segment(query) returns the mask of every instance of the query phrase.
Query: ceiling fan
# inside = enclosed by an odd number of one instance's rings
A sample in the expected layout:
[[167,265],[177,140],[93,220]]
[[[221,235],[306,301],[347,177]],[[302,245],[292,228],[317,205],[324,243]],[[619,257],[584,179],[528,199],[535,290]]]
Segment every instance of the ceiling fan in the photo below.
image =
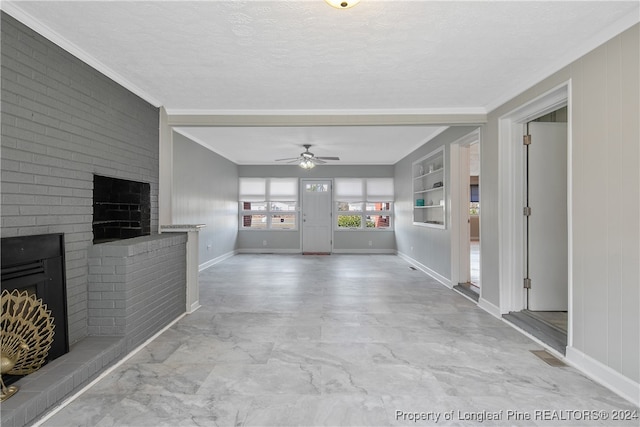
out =
[[274,160],[277,161],[282,161],[288,163],[299,163],[300,167],[306,169],[310,169],[314,167],[318,164],[325,164],[327,160],[331,160],[335,161],[340,160],[339,157],[316,157],[312,152],[308,151],[311,146],[310,144],[304,144],[305,151],[301,153],[298,157],[279,159]]

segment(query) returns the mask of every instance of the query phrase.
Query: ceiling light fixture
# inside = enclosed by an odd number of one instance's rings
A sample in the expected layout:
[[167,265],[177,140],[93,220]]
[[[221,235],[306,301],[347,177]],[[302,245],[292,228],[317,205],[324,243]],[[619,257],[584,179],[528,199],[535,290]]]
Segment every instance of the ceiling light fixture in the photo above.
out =
[[360,0],[325,0],[328,4],[336,8],[341,9],[345,9],[350,8],[354,6],[359,3]]
[[315,163],[309,158],[305,158],[300,162],[299,166],[304,169],[311,169],[315,167]]

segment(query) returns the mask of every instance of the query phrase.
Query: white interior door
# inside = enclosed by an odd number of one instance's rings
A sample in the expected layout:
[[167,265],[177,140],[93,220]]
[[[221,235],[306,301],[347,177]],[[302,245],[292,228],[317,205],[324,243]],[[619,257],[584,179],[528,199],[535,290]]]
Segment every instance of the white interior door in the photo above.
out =
[[528,127],[532,142],[528,147],[528,205],[531,209],[531,213],[528,217],[528,235],[527,240],[528,276],[531,280],[531,287],[528,291],[528,309],[534,311],[568,311],[568,259],[567,174],[567,123],[547,123],[531,122]]
[[304,179],[302,182],[302,253],[331,253],[332,247],[332,185],[331,180],[311,180]]

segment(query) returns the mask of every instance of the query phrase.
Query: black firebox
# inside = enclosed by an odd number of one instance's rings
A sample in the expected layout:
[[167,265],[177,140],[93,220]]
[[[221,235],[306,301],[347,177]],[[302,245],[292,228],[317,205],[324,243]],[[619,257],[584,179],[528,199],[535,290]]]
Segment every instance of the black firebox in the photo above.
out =
[[142,236],[150,234],[150,219],[151,215],[150,192],[150,184],[146,183],[96,175],[94,175],[93,204],[93,243],[99,243]]
[[[3,290],[11,291],[16,289],[21,291],[25,291],[43,301],[51,312],[54,324],[54,332],[53,343],[46,360],[49,361],[61,356],[69,351],[68,328],[64,250],[64,234],[47,234],[5,238],[1,238],[1,285]],[[5,383],[10,384],[16,378],[6,378]]]

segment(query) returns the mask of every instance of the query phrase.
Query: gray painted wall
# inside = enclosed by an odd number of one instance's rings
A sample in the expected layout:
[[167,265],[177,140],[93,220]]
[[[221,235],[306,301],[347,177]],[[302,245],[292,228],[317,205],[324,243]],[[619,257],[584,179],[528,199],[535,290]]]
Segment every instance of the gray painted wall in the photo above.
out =
[[190,140],[177,132],[173,132],[173,199],[172,214],[174,224],[207,224],[199,233],[199,265],[214,262],[218,258],[234,252],[237,246],[238,228],[238,169],[236,164]]
[[[296,165],[242,165],[237,168],[240,177],[292,177],[330,179],[340,177],[358,177],[362,178],[383,177],[393,177],[394,169],[393,165],[325,165],[319,166],[307,172]],[[394,231],[380,230],[370,231],[366,230],[352,231],[341,230],[333,232],[333,250],[337,252],[393,252],[395,248],[395,235]],[[270,231],[244,230],[239,232],[238,247],[239,251],[288,252],[301,252],[301,231]],[[262,244],[266,241],[266,245]]]
[[640,146],[639,142],[640,92],[638,76],[640,72],[640,25],[636,25],[569,65],[490,113],[483,131],[481,146],[481,171],[482,199],[481,212],[482,277],[483,297],[499,307],[499,261],[497,257],[499,247],[498,196],[498,120],[502,116],[571,79],[570,104],[570,122],[573,146],[570,156],[572,167],[571,231],[573,251],[572,264],[573,290],[572,301],[573,348],[635,382],[640,383],[640,308],[640,287],[637,282],[640,275],[640,201],[638,190],[640,186]]
[[51,233],[64,233],[66,246],[66,271],[70,342],[74,343],[87,335],[87,251],[92,245],[92,203],[93,173],[150,183],[152,199],[152,230],[157,229],[158,159],[158,110],[68,53],[2,12],[1,32],[2,74],[2,142],[2,237]]
[[[451,278],[451,215],[450,208],[451,204],[450,171],[450,144],[473,131],[477,127],[457,126],[448,129],[404,158],[395,165],[396,223],[396,239],[398,252],[414,260],[448,280]],[[445,150],[445,163],[448,167],[445,171],[447,218],[447,229],[439,229],[413,225],[413,186],[412,163],[442,146]]]

